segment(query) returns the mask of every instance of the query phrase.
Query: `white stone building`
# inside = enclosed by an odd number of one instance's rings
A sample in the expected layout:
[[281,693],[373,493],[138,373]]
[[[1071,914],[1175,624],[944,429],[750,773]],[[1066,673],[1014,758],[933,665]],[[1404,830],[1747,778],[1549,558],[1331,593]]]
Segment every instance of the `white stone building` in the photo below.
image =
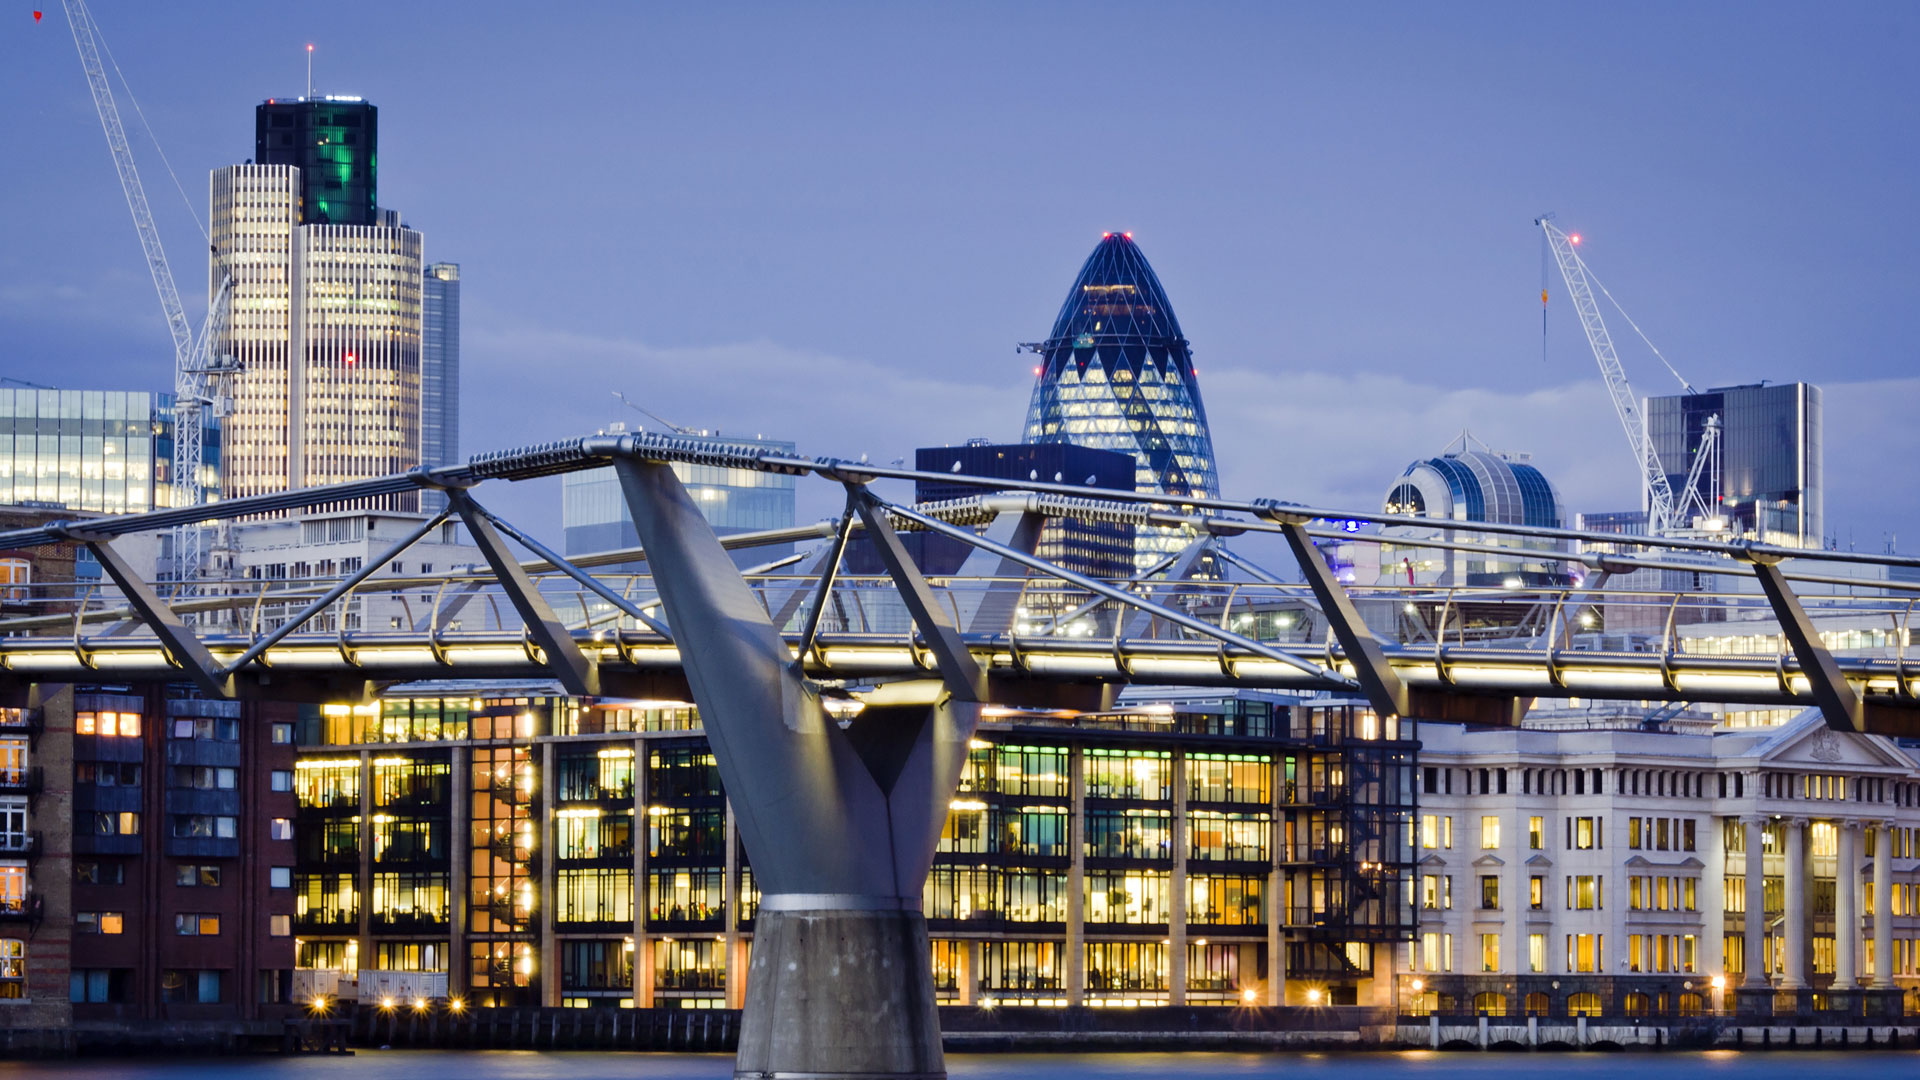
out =
[[1681,719],[1649,731],[1636,718],[1588,720],[1589,728],[1487,730],[1423,723],[1414,896],[1420,919],[1418,940],[1393,951],[1394,993],[1403,1011],[1679,1016],[1719,1009],[1883,1011],[1904,993],[1911,1013],[1920,1002],[1920,867],[1914,859],[1920,822],[1920,760],[1890,739],[1832,733],[1812,711],[1770,728],[1727,729]]

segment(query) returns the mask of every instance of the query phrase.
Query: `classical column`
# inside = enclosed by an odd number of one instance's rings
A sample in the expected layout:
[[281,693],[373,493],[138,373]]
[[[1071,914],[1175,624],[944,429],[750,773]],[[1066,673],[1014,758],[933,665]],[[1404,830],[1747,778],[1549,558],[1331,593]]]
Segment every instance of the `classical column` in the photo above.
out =
[[1859,880],[1858,840],[1860,823],[1857,819],[1846,819],[1836,823],[1838,833],[1837,844],[1835,925],[1835,967],[1832,988],[1836,991],[1853,990],[1857,985],[1857,963],[1860,923],[1857,907]]
[[1870,984],[1873,989],[1891,989],[1894,985],[1892,978],[1893,964],[1891,878],[1892,821],[1882,821],[1877,825],[1874,855],[1874,949],[1873,972]]
[[1172,827],[1173,862],[1170,876],[1168,958],[1169,1004],[1175,1006],[1186,1005],[1188,921],[1188,897],[1187,860],[1190,846],[1187,818],[1187,767],[1185,751],[1175,750],[1171,763]]
[[1726,918],[1727,830],[1721,817],[1708,817],[1706,824],[1710,831],[1705,844],[1706,861],[1699,887],[1698,904],[1702,922],[1702,941],[1701,964],[1708,964],[1712,949],[1723,949],[1727,927]]
[[1807,856],[1806,835],[1810,821],[1805,818],[1793,818],[1788,823],[1786,833],[1784,877],[1784,916],[1782,929],[1784,934],[1784,970],[1780,985],[1782,989],[1797,990],[1807,988],[1808,915],[1807,900]]
[[1063,969],[1065,996],[1068,1006],[1082,1006],[1085,996],[1085,966],[1084,947],[1086,844],[1085,760],[1083,747],[1074,744],[1069,750],[1070,821],[1069,846],[1070,862],[1067,885]]
[[1745,865],[1744,880],[1746,896],[1744,928],[1745,975],[1741,985],[1748,989],[1768,989],[1771,985],[1768,973],[1765,944],[1764,847],[1765,816],[1756,815],[1741,819],[1745,835]]

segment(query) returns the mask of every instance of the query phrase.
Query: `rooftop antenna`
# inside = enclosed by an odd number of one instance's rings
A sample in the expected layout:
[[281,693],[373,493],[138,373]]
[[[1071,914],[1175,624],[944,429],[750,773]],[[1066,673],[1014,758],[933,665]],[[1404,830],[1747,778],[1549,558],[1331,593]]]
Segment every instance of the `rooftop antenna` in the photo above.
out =
[[311,101],[313,96],[312,85],[312,64],[314,47],[312,43],[306,44],[307,64],[307,89],[306,100]]
[[620,390],[612,390],[612,395],[629,407],[678,434],[685,435],[698,435],[702,433],[675,424],[631,401]]

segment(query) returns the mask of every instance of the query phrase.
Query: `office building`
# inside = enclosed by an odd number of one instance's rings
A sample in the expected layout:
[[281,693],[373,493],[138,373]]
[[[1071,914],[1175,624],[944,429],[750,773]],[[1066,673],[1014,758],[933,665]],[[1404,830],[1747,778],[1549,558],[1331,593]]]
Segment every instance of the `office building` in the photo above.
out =
[[[227,577],[237,582],[258,583],[266,589],[309,589],[291,600],[261,603],[258,610],[209,612],[200,616],[202,626],[228,626],[235,617],[257,622],[259,631],[271,631],[302,608],[315,592],[340,577],[355,573],[422,525],[427,515],[349,509],[296,514],[238,523],[230,533],[231,548],[220,553]],[[442,523],[339,602],[316,614],[306,627],[315,631],[377,631],[424,630],[431,624],[456,631],[464,618],[471,626],[479,611],[468,608],[470,594],[430,588],[410,594],[394,590],[393,579],[431,579],[486,563],[457,519]]]
[[[428,468],[460,462],[460,265],[441,262],[427,266],[422,285],[421,394],[421,466]],[[435,512],[447,503],[443,492],[423,492],[422,509]]]
[[[0,504],[27,504],[95,513],[136,513],[172,506],[173,395],[132,391],[116,391],[0,388]],[[210,417],[204,439],[203,484],[217,493],[220,475],[221,445],[218,429]]]
[[1911,752],[1884,738],[1836,735],[1814,711],[1774,726],[1730,730],[1677,718],[1665,732],[1648,731],[1637,712],[1588,707],[1539,718],[1560,730],[1489,730],[1422,724],[1417,939],[1394,952],[1395,992],[1404,1012],[1660,1017],[1739,1009],[1767,1013],[1831,1009],[1888,1018],[1920,1007],[1920,889],[1914,836],[1920,824],[1920,771]]
[[377,191],[378,108],[356,96],[328,96],[312,99],[272,99],[256,107],[255,165],[291,167],[299,172],[299,223],[368,226],[380,224]]
[[1700,393],[1647,398],[1647,431],[1678,500],[1711,417],[1718,417],[1719,439],[1716,470],[1711,456],[1704,480],[1709,501],[1715,493],[1726,529],[1737,536],[1774,544],[1808,547],[1824,546],[1823,410],[1821,389],[1806,383],[1759,384],[1714,388]]
[[[1213,692],[1137,701],[1110,715],[993,716],[977,732],[924,895],[936,990],[946,1004],[1132,1005],[1267,1002],[1276,964],[1350,1002],[1414,928],[1406,881],[1413,868],[1413,727],[1348,705]],[[299,732],[296,992],[369,995],[368,986],[440,986],[472,1005],[738,1007],[759,895],[696,711],[685,703],[567,698],[547,684],[438,683],[395,687],[375,703],[308,707]]]
[[201,700],[165,687],[131,694],[120,689],[46,686],[28,707],[0,708],[0,1000],[0,1026],[52,1032],[91,1022],[116,1022],[123,1033],[157,1022],[180,1034],[183,1022],[275,1019],[292,1014],[294,815],[293,707]]
[[[794,477],[748,470],[676,463],[671,467],[718,535],[790,527],[795,523]],[[569,472],[563,476],[563,554],[574,555],[638,548],[638,536],[613,468]],[[789,441],[705,433],[674,432],[673,438],[780,453],[792,453],[796,445]],[[735,560],[755,563],[777,557],[791,548],[776,545],[742,552]],[[625,424],[614,423],[603,434],[625,433]]]
[[[1159,280],[1129,233],[1108,233],[1100,241],[1076,278],[1046,340],[1029,346],[1036,354],[1035,385],[1022,440],[1034,443],[1070,443],[1131,454],[1136,461],[1136,491],[1208,497],[1218,496],[1217,470],[1190,348]],[[1186,546],[1192,538],[1175,529],[1143,529],[1136,538],[1135,563],[1143,569]]]
[[[374,108],[354,98],[264,104],[256,111],[258,164],[231,166],[212,172],[209,297],[231,277],[233,318],[217,349],[237,361],[234,413],[226,422],[224,490],[232,497],[404,472],[421,463],[424,238],[402,224],[397,212],[373,206]],[[417,511],[417,492],[375,499],[377,509]]]
[[[920,471],[1075,484],[1124,491],[1134,491],[1135,469],[1130,455],[1067,443],[995,444],[979,438],[957,447],[932,447],[916,449],[915,468]],[[1043,528],[1035,554],[1073,572],[1101,578],[1125,578],[1132,574],[1134,527],[1128,523],[1054,519]],[[924,574],[943,575],[956,573],[974,549],[960,541],[926,532],[903,531],[901,540]],[[993,489],[951,482],[921,480],[915,484],[915,503],[933,503],[989,495]],[[854,574],[884,574],[884,568],[864,537],[856,537],[848,547],[845,566]]]

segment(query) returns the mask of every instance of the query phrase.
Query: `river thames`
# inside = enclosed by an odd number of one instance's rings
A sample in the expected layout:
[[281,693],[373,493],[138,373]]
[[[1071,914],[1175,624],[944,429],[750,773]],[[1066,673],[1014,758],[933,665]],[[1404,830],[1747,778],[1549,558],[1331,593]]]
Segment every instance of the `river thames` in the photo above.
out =
[[[1549,1068],[1566,1080],[1619,1076],[1631,1069],[1637,1080],[1697,1080],[1718,1075],[1741,1080],[1798,1080],[1914,1067],[1915,1051],[1845,1052],[1751,1052],[1717,1051],[1631,1054],[1563,1053],[1546,1058],[1533,1054],[1411,1052],[1244,1054],[1234,1053],[1045,1055],[949,1055],[948,1066],[953,1080],[1011,1080],[1029,1077],[1057,1077],[1066,1080],[1135,1080],[1177,1076],[1185,1080],[1277,1076],[1326,1080],[1362,1077],[1390,1080],[1468,1080],[1489,1076],[1528,1076]],[[518,1051],[361,1051],[353,1056],[237,1057],[206,1059],[89,1059],[55,1062],[0,1062],[0,1076],[10,1080],[431,1080],[457,1076],[464,1080],[723,1080],[732,1076],[732,1056]]]

